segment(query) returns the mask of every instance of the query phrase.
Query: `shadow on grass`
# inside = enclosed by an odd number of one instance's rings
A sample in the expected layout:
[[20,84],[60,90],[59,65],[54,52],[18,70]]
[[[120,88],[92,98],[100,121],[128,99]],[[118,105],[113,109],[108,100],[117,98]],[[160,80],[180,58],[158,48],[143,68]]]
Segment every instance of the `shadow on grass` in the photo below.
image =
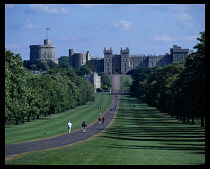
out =
[[[164,150],[186,150],[188,154],[189,153],[200,154],[205,154],[205,142],[204,133],[199,131],[193,130],[191,129],[193,128],[185,128],[181,129],[178,127],[174,127],[161,129],[144,127],[132,127],[128,128],[116,128],[108,129],[106,130],[104,135],[100,136],[100,137],[118,140],[132,141],[132,146],[128,144],[124,145],[113,144],[104,146],[109,148],[138,149]],[[154,144],[158,144],[163,144],[159,146],[154,145]],[[135,145],[133,145],[134,143],[133,141],[137,141]],[[146,145],[145,147],[145,144],[152,144],[150,145]],[[153,144],[152,142],[156,142]]]
[[[145,146],[129,145],[116,145],[112,144],[114,145],[108,145],[109,148],[113,148],[128,149],[145,149],[160,150],[206,150],[201,147],[179,147],[163,146]],[[201,154],[205,154],[205,152],[195,152]]]
[[[150,107],[145,104],[138,103],[138,105],[134,107],[135,101],[131,95],[126,95],[120,100],[121,102],[123,107],[120,107],[117,117],[114,119],[120,123],[120,128],[116,125],[105,130],[104,134],[99,137],[129,141],[133,141],[130,146],[128,141],[128,144],[124,145],[104,145],[104,147],[114,148],[133,149],[141,149],[164,150],[185,150],[189,153],[201,154],[205,154],[205,130],[199,127],[191,126],[183,124],[175,118],[160,112],[154,108]],[[160,146],[156,144],[161,144]]]

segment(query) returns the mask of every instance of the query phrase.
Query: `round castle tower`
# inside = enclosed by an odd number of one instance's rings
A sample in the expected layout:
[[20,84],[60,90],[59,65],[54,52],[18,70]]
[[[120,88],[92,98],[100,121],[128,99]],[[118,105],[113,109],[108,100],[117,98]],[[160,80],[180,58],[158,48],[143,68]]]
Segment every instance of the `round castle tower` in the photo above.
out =
[[54,63],[58,64],[58,61],[56,57],[55,50],[55,45],[51,45],[50,42],[50,40],[46,39],[44,39],[44,45],[30,45],[30,60],[44,59],[53,61]]

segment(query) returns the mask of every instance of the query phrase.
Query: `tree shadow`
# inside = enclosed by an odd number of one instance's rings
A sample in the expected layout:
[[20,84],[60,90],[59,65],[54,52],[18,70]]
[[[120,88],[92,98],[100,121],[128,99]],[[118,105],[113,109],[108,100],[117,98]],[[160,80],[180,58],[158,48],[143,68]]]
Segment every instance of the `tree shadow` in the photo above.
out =
[[[205,150],[204,148],[200,147],[179,147],[163,146],[148,146],[132,145],[118,145],[110,144],[112,145],[108,145],[107,147],[112,148],[129,149],[145,149],[160,150],[203,150],[201,151]],[[200,154],[206,153],[204,152],[195,152]],[[101,147],[105,147],[107,146],[103,146]],[[194,153],[194,152],[190,152],[193,153]]]
[[[102,146],[112,148],[135,149],[141,149],[164,150],[182,150],[187,152],[185,153],[205,154],[205,130],[199,127],[186,125],[181,122],[175,118],[161,112],[154,107],[150,107],[143,103],[137,103],[135,98],[129,94],[125,94],[120,100],[123,106],[121,106],[117,115],[117,116],[114,118],[120,122],[119,126],[118,128],[118,124],[105,130],[103,135],[100,135],[99,137],[122,140],[128,141],[128,144],[124,145],[112,145],[114,144],[106,145]],[[130,140],[132,142],[130,146],[129,144]]]

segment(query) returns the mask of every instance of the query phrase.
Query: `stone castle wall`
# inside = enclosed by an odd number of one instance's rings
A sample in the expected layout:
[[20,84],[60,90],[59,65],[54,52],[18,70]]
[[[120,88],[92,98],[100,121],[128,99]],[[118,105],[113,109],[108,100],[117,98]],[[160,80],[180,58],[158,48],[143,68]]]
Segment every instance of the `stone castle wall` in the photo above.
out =
[[[116,54],[113,54],[113,52],[112,48],[108,48],[108,49],[104,48],[103,52],[105,57],[100,59],[96,58],[89,58],[97,67],[97,71],[100,72],[104,72],[108,74],[116,74],[114,73],[121,74],[125,74],[129,71],[134,68],[143,67],[150,67],[161,66],[170,64],[174,62],[178,62],[183,61],[188,57],[189,53],[189,49],[183,49],[177,45],[173,45],[173,48],[169,49],[171,53],[167,53],[164,55],[154,56],[156,55],[139,55],[141,54],[135,55],[130,55],[130,51],[128,47],[124,49],[121,48],[120,53],[120,55]],[[71,63],[78,62],[78,64],[77,65],[82,65],[87,63],[82,63],[81,57],[75,57],[78,55],[72,54],[74,55],[69,55],[71,62]],[[72,63],[72,66],[76,68],[77,66]],[[83,52],[83,57],[85,57],[84,53]]]

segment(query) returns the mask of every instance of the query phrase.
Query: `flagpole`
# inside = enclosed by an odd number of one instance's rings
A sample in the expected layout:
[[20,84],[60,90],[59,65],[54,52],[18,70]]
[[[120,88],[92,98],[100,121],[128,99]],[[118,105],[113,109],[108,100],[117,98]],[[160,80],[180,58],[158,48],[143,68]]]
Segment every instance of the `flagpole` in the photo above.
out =
[[47,29],[47,41],[48,39],[48,27]]

